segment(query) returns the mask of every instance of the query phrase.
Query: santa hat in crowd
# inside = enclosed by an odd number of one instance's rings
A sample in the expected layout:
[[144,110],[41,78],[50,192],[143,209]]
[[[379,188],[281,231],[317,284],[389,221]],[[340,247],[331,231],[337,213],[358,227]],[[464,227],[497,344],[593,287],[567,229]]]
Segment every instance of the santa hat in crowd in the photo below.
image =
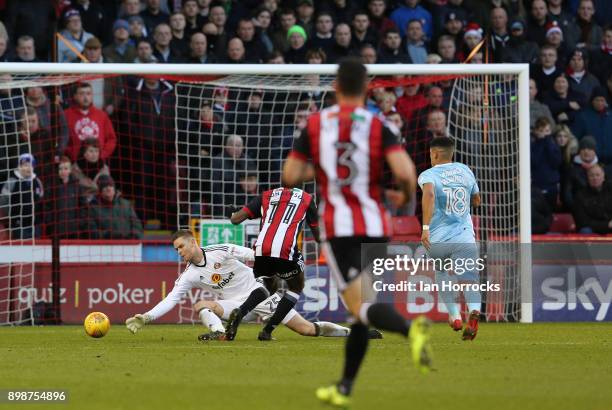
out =
[[557,21],[552,21],[548,23],[547,23],[545,27],[546,31],[546,37],[553,33],[559,33],[562,37],[563,35],[562,31]]
[[483,35],[483,31],[481,27],[476,23],[475,22],[471,22],[466,25],[465,29],[464,38],[468,36],[472,36],[474,35],[479,37],[479,39],[482,39]]

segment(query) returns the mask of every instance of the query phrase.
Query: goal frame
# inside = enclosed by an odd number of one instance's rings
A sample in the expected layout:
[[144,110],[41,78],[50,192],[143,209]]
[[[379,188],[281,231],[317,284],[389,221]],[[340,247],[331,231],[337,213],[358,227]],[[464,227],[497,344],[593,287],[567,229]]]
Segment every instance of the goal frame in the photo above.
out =
[[[417,64],[376,64],[367,66],[368,74],[373,75],[492,75],[509,74],[518,76],[518,91],[519,167],[519,240],[521,247],[520,275],[521,285],[521,307],[520,322],[531,323],[533,319],[532,294],[532,266],[530,246],[531,242],[531,201],[529,95],[529,64],[439,64],[435,65]],[[94,63],[82,64],[60,63],[1,63],[0,74],[25,74],[124,75],[191,75],[195,76],[210,75],[306,75],[311,74],[334,75],[337,69],[337,64],[314,65],[304,64],[247,64],[241,65],[219,64],[204,65],[164,64],[104,64]]]

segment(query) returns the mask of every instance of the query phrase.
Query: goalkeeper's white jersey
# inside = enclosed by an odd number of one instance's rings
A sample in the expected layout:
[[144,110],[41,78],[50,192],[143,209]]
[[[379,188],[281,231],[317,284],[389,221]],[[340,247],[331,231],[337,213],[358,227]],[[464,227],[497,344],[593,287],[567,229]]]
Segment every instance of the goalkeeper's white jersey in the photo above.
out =
[[254,250],[245,247],[229,244],[224,244],[203,247],[204,258],[199,266],[191,262],[177,279],[171,292],[157,305],[147,313],[154,320],[164,315],[180,302],[183,296],[193,288],[198,288],[206,290],[216,295],[218,299],[244,301],[254,289],[263,285],[255,279],[251,268],[247,266],[242,262],[254,260]]

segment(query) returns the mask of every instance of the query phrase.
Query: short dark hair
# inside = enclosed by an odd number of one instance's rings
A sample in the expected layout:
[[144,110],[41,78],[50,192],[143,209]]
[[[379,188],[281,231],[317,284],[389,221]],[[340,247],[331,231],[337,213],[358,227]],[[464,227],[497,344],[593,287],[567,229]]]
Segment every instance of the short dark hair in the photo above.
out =
[[553,127],[551,122],[550,119],[544,116],[541,116],[540,118],[539,116],[535,122],[534,127],[536,129],[543,128],[547,126]]
[[430,148],[438,148],[450,151],[454,150],[455,145],[454,140],[449,137],[442,136],[440,137],[436,137],[431,140],[430,144]]
[[338,91],[347,96],[359,96],[365,93],[367,85],[367,70],[364,64],[359,59],[352,57],[343,59],[340,62],[336,77]]
[[77,94],[78,90],[86,88],[92,88],[91,84],[87,82],[80,82],[76,83],[73,89],[73,93],[72,94],[73,96]]
[[175,241],[180,238],[195,238],[192,232],[188,230],[179,230],[175,232],[174,232],[171,238],[171,242],[174,243],[174,241]]

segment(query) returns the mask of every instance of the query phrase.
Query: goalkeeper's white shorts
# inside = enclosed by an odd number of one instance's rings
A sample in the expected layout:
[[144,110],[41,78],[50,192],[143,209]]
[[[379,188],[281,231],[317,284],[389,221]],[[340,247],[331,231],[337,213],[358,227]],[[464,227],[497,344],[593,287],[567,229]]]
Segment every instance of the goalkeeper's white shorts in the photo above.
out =
[[[260,318],[264,321],[268,320],[273,314],[282,296],[282,292],[277,292],[259,304],[243,319],[245,322],[254,321],[258,318]],[[223,314],[221,319],[228,320],[230,314],[233,309],[239,308],[244,301],[242,300],[217,300],[216,302],[223,308]],[[292,308],[280,323],[285,324],[291,320],[298,312]]]

